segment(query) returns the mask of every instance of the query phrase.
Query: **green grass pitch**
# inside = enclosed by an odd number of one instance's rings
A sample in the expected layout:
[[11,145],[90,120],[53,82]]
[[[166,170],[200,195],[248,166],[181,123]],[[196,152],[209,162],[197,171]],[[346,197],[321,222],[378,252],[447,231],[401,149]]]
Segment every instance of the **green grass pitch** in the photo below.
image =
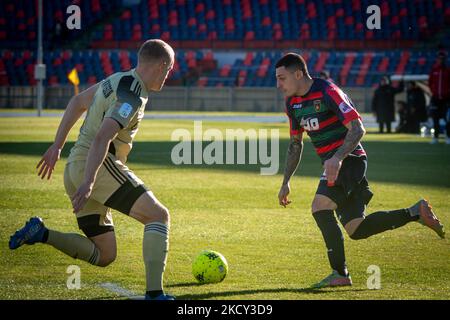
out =
[[[441,240],[430,230],[416,223],[363,240],[353,241],[345,234],[347,261],[355,286],[337,289],[309,290],[309,286],[327,275],[330,271],[322,238],[310,212],[310,206],[322,169],[310,143],[306,141],[302,163],[292,183],[291,205],[287,208],[279,207],[277,198],[288,140],[287,123],[272,124],[204,122],[202,127],[223,130],[227,128],[280,129],[280,169],[278,175],[264,176],[259,174],[260,165],[188,165],[176,166],[171,163],[170,152],[176,142],[170,141],[172,131],[180,127],[193,131],[193,122],[185,120],[143,120],[128,164],[171,212],[170,250],[165,276],[165,290],[181,299],[450,299],[450,248],[448,239]],[[48,227],[67,232],[79,232],[69,201],[64,191],[62,174],[68,152],[78,133],[79,121],[73,130],[51,181],[40,181],[34,168],[53,138],[60,118],[19,118],[0,118],[0,299],[125,299],[119,295],[104,289],[100,285],[108,282],[141,295],[145,289],[144,266],[141,258],[143,226],[129,217],[114,211],[118,250],[117,260],[107,268],[99,268],[66,256],[47,245],[25,246],[15,251],[8,250],[8,237],[31,216],[38,215],[44,218]],[[429,140],[409,135],[380,135],[368,133],[363,141],[369,156],[368,178],[375,195],[367,211],[408,207],[423,196],[430,200],[439,217],[448,229],[450,225],[450,145],[428,145]],[[193,259],[203,248],[221,252],[229,262],[229,274],[221,284],[198,285],[190,272]],[[78,265],[81,271],[81,290],[69,290],[66,286],[69,265]],[[381,290],[367,289],[368,268],[373,264],[381,269]]]

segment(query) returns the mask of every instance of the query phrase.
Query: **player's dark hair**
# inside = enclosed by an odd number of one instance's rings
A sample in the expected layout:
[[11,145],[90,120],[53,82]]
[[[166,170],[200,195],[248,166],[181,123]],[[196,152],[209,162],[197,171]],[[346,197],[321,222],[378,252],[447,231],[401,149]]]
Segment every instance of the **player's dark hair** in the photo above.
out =
[[299,70],[303,72],[304,75],[309,75],[308,69],[306,63],[304,59],[301,55],[294,53],[288,53],[278,60],[276,64],[276,68],[283,67],[291,71],[295,71]]
[[171,61],[174,54],[174,52],[170,45],[163,41],[159,39],[151,39],[144,42],[140,48],[138,53],[138,57],[139,61],[143,62],[147,62],[160,61],[162,60],[168,63]]

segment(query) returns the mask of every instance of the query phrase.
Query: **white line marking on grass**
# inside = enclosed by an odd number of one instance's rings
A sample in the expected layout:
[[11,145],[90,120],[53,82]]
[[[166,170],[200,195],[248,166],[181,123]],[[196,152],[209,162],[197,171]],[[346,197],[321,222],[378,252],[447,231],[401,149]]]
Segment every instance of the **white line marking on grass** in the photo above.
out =
[[126,289],[114,283],[102,283],[98,286],[104,289],[117,294],[120,296],[126,297],[126,298],[134,300],[142,300],[145,298],[142,296],[137,295],[135,292]]

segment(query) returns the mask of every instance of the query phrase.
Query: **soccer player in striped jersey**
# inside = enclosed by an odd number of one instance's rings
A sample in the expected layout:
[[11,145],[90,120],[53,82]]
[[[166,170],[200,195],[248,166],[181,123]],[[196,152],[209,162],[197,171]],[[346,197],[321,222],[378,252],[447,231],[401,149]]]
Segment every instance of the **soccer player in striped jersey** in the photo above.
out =
[[332,273],[312,287],[317,288],[352,285],[352,281],[346,265],[343,236],[334,215],[334,211],[351,239],[364,239],[382,232],[400,227],[412,221],[417,221],[430,228],[443,238],[445,233],[442,225],[426,200],[422,199],[411,207],[388,211],[380,211],[365,216],[365,209],[373,195],[366,178],[367,162],[367,155],[361,144],[361,140],[365,132],[360,116],[348,96],[334,84],[323,79],[313,78],[309,75],[306,63],[300,55],[293,53],[288,53],[279,60],[276,65],[277,88],[283,92],[286,98],[286,111],[290,125],[290,143],[288,149],[283,181],[278,196],[280,205],[285,207],[291,202],[288,198],[290,191],[290,179],[294,174],[301,159],[303,147],[303,133],[307,132],[324,168],[312,205],[312,214],[323,236]]
[[116,73],[72,98],[67,107],[57,132],[54,143],[50,146],[37,166],[41,178],[50,178],[70,130],[83,113],[87,112],[77,140],[69,155],[64,173],[64,183],[66,191],[71,200],[78,224],[85,236],[75,233],[64,233],[46,227],[40,217],[33,217],[19,230],[10,237],[9,248],[14,250],[25,244],[45,243],[74,258],[78,258],[96,266],[106,267],[116,259],[116,241],[112,217],[111,208],[130,216],[145,225],[143,240],[143,255],[146,272],[147,287],[145,297],[149,300],[173,300],[173,297],[163,292],[163,277],[168,250],[169,222],[169,211],[126,165],[127,157],[132,147],[132,143],[144,114],[145,107],[148,100],[149,91],[160,91],[174,63],[174,51],[167,43],[158,39],[152,39],[145,42],[139,50],[137,67],[128,71]]

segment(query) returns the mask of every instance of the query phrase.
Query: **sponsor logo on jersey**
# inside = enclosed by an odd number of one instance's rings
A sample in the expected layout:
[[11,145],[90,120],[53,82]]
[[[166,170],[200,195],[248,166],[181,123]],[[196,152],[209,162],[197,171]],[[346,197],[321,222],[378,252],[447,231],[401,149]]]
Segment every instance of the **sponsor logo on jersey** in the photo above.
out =
[[111,83],[110,79],[108,79],[104,81],[102,85],[102,90],[105,98],[108,98],[111,94],[113,91],[111,84]]
[[352,111],[352,107],[350,107],[347,103],[343,102],[342,101],[339,105],[339,108],[342,113],[344,113],[344,114],[349,112]]
[[118,112],[119,114],[122,118],[128,118],[132,110],[132,106],[131,105],[127,103],[123,103],[120,108]]
[[302,105],[300,102],[299,104],[295,104],[291,107],[294,109],[299,109],[303,106]]
[[320,110],[321,104],[321,100],[314,100],[313,103],[316,113],[317,112]]

